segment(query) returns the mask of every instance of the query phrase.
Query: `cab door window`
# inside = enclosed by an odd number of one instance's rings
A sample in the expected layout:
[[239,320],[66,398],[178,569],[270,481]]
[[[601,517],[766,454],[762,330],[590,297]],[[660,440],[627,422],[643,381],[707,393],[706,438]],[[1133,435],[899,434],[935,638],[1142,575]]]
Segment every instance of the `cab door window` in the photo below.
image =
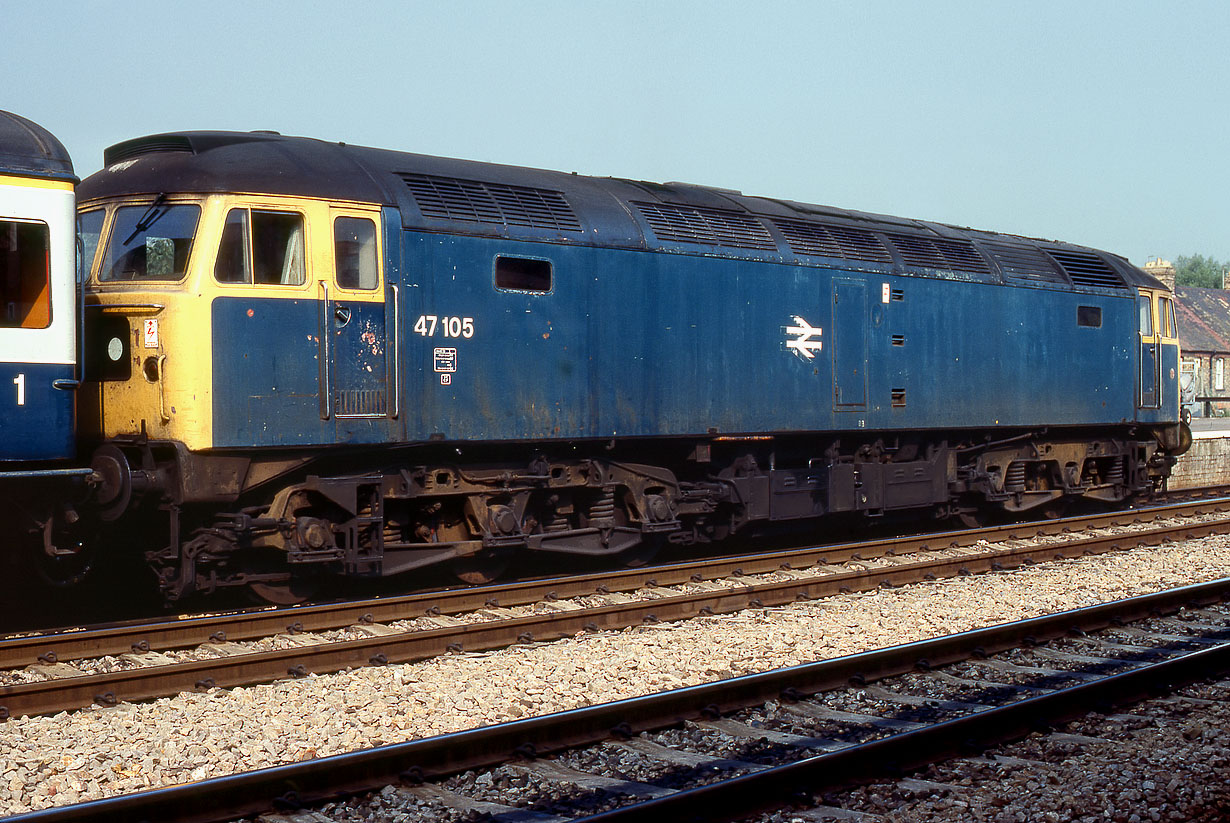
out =
[[1138,298],[1138,313],[1139,319],[1138,323],[1139,333],[1144,337],[1153,337],[1153,325],[1152,302],[1148,295],[1143,295]]
[[49,228],[43,223],[0,220],[0,328],[47,328],[50,324],[51,316],[49,253]]
[[240,208],[228,211],[215,264],[215,277],[218,282],[297,286],[306,283],[304,225],[303,216],[296,212],[285,212]]
[[334,243],[336,280],[339,287],[356,290],[374,290],[379,286],[377,255],[377,236],[375,223],[372,219],[353,217],[338,217],[334,222]]

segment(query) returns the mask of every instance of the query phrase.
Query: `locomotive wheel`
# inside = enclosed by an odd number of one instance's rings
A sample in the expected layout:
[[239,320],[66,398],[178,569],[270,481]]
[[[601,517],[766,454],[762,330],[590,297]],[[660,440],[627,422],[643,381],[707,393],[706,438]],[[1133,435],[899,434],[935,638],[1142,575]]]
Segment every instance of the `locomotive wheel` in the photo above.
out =
[[1044,518],[1048,520],[1057,520],[1063,518],[1066,514],[1070,505],[1071,501],[1065,498],[1060,498],[1043,506],[1040,511]]
[[962,528],[967,529],[976,529],[984,527],[989,521],[985,512],[978,510],[974,511],[962,511],[957,513],[955,518]]
[[665,537],[661,535],[646,535],[638,544],[619,553],[614,558],[626,568],[640,568],[650,563],[657,557],[666,541]]
[[505,552],[500,552],[492,550],[483,550],[476,554],[454,558],[450,564],[451,571],[461,582],[472,585],[482,585],[490,583],[501,577],[507,570],[511,562],[511,555]]
[[37,527],[42,540],[35,538],[29,542],[28,554],[30,566],[37,577],[49,586],[63,588],[76,586],[84,582],[95,568],[96,550],[82,541],[80,529],[73,528],[58,510],[53,510]]
[[320,589],[320,582],[310,579],[295,578],[283,581],[264,581],[247,583],[248,595],[261,604],[280,606],[288,606],[300,604],[312,598]]

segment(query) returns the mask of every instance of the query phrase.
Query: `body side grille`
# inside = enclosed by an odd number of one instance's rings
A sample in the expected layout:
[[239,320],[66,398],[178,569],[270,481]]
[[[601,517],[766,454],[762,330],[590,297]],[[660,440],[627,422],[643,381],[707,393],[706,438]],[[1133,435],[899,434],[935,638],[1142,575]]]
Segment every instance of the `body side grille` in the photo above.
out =
[[880,240],[870,232],[855,228],[807,221],[778,219],[773,221],[786,239],[792,251],[799,254],[887,263],[893,262],[891,256]]
[[551,229],[559,231],[582,231],[580,221],[562,194],[556,191],[487,182],[409,174],[399,174],[412,193],[424,217],[454,221]]
[[633,205],[639,210],[659,241],[698,244],[737,248],[777,251],[777,245],[765,226],[753,217],[736,212],[704,207],[634,201]]
[[1042,283],[1067,284],[1061,273],[1050,258],[1035,246],[1001,242],[984,242],[983,247],[999,265],[1005,280],[1008,284],[1024,285]]
[[896,234],[890,233],[888,237],[907,265],[924,268],[983,273],[989,273],[989,268],[986,262],[970,242],[950,240],[913,235]]
[[1091,253],[1062,250],[1047,249],[1047,254],[1061,266],[1075,284],[1079,286],[1116,289],[1124,288],[1124,282],[1105,260]]

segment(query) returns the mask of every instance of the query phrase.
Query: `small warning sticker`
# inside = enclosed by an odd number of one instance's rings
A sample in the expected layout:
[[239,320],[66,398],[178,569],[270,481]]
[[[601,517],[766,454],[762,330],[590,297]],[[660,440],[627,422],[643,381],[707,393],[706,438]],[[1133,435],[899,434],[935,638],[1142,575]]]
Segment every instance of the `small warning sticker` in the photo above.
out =
[[148,349],[156,349],[158,346],[158,319],[146,319],[143,324],[144,330],[144,347]]
[[434,371],[438,373],[455,373],[457,370],[457,348],[434,348]]

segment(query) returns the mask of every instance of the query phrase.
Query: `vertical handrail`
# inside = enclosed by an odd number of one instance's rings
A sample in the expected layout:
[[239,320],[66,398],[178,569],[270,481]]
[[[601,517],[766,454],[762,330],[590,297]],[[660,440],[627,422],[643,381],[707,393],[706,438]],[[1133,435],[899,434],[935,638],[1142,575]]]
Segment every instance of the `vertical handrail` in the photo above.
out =
[[319,349],[320,355],[319,375],[320,391],[320,416],[323,421],[331,418],[331,350],[330,339],[331,329],[329,305],[330,300],[328,282],[320,279],[319,283],[323,294],[320,317],[320,324],[321,340]]
[[76,351],[77,367],[76,378],[79,385],[85,382],[86,378],[85,347],[85,323],[84,316],[86,284],[90,272],[85,270],[84,251],[84,244],[79,232],[75,237],[76,279],[77,303],[76,308],[77,332]]
[[[397,285],[389,285],[393,298],[393,306],[392,321],[393,325],[392,342],[392,350],[391,379],[393,383],[392,392],[392,401],[389,414],[392,419],[398,419],[400,412],[401,367],[400,312],[400,302],[399,289]],[[386,339],[390,336],[386,333]]]
[[159,402],[159,409],[161,422],[165,425],[171,421],[171,417],[167,412],[165,377],[165,363],[167,359],[167,354],[160,354],[157,359],[158,384]]

